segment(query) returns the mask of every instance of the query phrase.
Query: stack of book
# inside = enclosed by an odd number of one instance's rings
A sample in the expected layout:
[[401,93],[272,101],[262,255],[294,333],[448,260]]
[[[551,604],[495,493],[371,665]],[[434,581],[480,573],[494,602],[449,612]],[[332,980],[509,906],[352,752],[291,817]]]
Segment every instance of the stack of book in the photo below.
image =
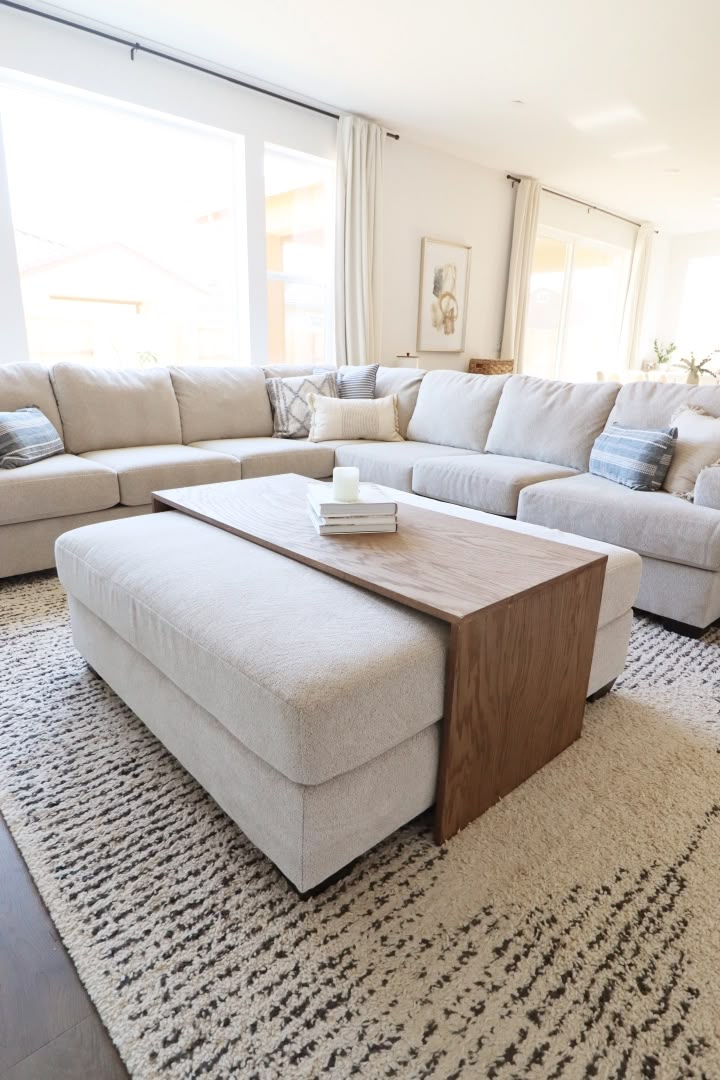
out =
[[397,503],[389,501],[382,489],[372,484],[364,483],[360,484],[358,501],[340,501],[333,499],[333,485],[313,484],[308,485],[308,513],[319,535],[393,533],[397,531]]

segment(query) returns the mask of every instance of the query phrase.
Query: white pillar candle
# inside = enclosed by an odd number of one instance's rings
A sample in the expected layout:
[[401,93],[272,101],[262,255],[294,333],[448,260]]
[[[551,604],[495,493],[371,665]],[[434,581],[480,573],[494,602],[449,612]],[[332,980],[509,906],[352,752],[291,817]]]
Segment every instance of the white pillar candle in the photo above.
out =
[[333,497],[336,501],[343,502],[351,502],[358,501],[359,497],[359,469],[355,467],[335,467],[333,471]]

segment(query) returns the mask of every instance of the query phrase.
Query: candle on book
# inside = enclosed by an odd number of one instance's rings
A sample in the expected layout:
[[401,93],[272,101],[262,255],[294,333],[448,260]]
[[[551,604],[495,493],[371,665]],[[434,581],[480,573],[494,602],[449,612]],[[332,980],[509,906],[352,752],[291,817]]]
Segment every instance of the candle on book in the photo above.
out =
[[333,498],[337,501],[345,501],[349,502],[358,501],[359,497],[359,469],[355,467],[335,467],[333,471]]

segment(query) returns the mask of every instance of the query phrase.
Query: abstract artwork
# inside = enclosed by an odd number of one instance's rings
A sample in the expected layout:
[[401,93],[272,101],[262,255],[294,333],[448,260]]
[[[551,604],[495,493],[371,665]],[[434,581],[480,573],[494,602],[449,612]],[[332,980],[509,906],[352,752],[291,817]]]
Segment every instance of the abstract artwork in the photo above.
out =
[[464,349],[471,248],[465,245],[437,240],[426,237],[422,239],[417,351],[446,352],[460,352]]

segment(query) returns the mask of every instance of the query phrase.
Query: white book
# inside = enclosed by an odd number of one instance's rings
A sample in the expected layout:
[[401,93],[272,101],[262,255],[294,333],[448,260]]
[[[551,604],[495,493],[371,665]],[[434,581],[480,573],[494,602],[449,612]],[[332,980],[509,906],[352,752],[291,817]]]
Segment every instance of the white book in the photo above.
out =
[[360,515],[349,515],[317,516],[313,508],[309,507],[318,524],[325,526],[350,525],[391,525],[397,523],[397,516],[393,513],[386,514]]
[[323,536],[334,535],[393,533],[397,532],[397,523],[395,518],[391,517],[389,521],[379,524],[369,524],[365,518],[355,524],[336,524],[324,525],[309,504],[308,513],[310,518],[318,533]]
[[359,500],[350,502],[334,500],[332,496],[332,484],[317,484],[308,485],[308,500],[320,517],[351,516],[367,516],[397,513],[397,503],[388,500],[384,491],[377,485],[369,483],[361,483],[359,487]]

